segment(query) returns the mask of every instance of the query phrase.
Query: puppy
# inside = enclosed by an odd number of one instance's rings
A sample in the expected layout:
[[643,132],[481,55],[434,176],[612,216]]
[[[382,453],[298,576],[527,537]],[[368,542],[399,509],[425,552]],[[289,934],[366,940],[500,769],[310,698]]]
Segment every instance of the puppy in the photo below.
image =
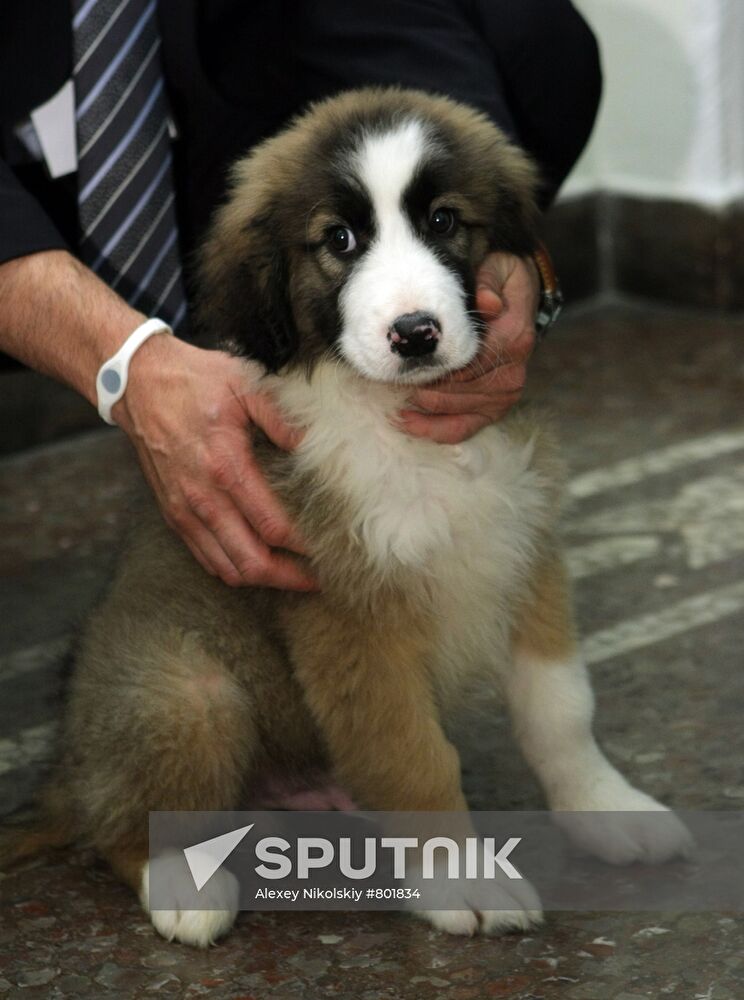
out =
[[[559,503],[559,462],[550,439],[524,408],[455,447],[407,436],[394,423],[412,385],[438,380],[470,363],[478,351],[481,325],[474,310],[475,274],[488,251],[528,254],[535,241],[534,170],[484,115],[444,98],[396,89],[356,91],[318,104],[235,166],[229,202],[218,212],[201,261],[199,321],[223,348],[261,362],[268,374],[259,382],[274,393],[289,419],[307,430],[294,454],[280,453],[263,440],[257,447],[264,470],[309,543],[309,562],[322,587],[317,594],[231,589],[205,573],[152,508],[141,513],[107,594],[84,630],[72,679],[63,737],[63,763],[45,799],[58,840],[80,839],[94,846],[148,906],[148,810],[230,810],[244,805],[268,776],[302,776],[326,768],[364,809],[466,811],[457,753],[443,727],[460,691],[477,680],[499,690],[512,716],[516,737],[555,811],[622,811],[599,827],[567,822],[579,843],[610,861],[661,860],[686,847],[686,833],[672,816],[663,833],[642,814],[664,808],[632,786],[607,761],[591,736],[592,694],[576,645],[568,587],[555,534]],[[152,922],[164,936],[203,947],[228,930],[235,916],[235,887],[223,871],[210,884],[215,911],[153,911]],[[482,914],[467,907],[424,914],[436,927],[459,934],[529,927],[539,904],[528,885],[506,892],[503,909]]]

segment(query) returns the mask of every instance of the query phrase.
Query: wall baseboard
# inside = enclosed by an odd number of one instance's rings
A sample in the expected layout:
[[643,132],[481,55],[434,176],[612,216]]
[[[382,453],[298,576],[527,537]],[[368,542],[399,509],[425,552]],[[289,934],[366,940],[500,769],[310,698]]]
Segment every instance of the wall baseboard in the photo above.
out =
[[605,293],[625,295],[670,305],[709,309],[724,313],[744,310],[744,202],[720,209],[671,200],[642,199],[600,192],[557,203],[545,218],[545,235],[570,302]]

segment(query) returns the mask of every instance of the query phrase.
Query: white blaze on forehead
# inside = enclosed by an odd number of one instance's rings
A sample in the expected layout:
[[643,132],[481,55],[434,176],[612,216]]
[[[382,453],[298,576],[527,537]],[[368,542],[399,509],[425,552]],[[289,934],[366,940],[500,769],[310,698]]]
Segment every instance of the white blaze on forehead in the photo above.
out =
[[368,133],[356,155],[354,165],[364,186],[372,201],[379,224],[383,224],[392,215],[400,212],[402,199],[429,147],[425,130],[421,122],[409,119],[392,131],[381,133]]

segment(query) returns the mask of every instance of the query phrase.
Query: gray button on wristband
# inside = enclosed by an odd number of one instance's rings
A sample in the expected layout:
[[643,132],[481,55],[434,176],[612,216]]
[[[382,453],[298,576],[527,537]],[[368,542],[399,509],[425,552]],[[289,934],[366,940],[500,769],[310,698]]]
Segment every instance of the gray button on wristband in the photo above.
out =
[[115,354],[101,366],[98,372],[96,382],[98,412],[102,419],[111,426],[117,423],[111,416],[111,408],[125,393],[128,381],[129,365],[132,357],[139,347],[151,336],[157,333],[173,334],[170,326],[160,319],[152,318],[137,327]]

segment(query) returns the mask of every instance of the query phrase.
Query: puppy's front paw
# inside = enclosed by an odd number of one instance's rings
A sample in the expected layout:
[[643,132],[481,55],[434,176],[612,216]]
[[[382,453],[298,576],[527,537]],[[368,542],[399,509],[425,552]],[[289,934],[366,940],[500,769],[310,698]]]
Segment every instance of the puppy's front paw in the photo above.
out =
[[452,909],[425,910],[415,911],[414,915],[429,922],[435,929],[451,934],[471,936],[477,933],[488,935],[498,935],[515,931],[526,931],[531,927],[542,923],[543,918],[539,896],[532,885],[523,879],[485,886],[473,891],[487,902],[489,907],[498,907],[486,909],[480,906],[475,898],[468,899],[465,893],[459,895],[460,889],[453,893]]
[[[189,909],[187,900],[193,895],[193,887],[188,884],[189,875],[182,854],[174,852],[161,855],[144,867],[140,897],[144,909],[150,916],[154,928],[169,941],[175,940],[195,947],[207,948],[231,929],[237,915],[239,902],[239,884],[234,875],[224,868],[218,869],[199,893],[199,901],[205,909]],[[171,909],[150,909],[150,879],[154,874],[157,878],[160,886],[166,886],[167,897],[177,904]],[[183,906],[179,904],[179,895],[184,898]]]
[[590,792],[572,798],[569,805],[562,805],[562,811],[555,814],[555,821],[577,847],[611,864],[625,865],[640,861],[649,864],[660,864],[673,858],[689,856],[695,845],[692,836],[680,819],[669,809],[648,795],[630,785],[622,776],[615,772],[594,783]]

